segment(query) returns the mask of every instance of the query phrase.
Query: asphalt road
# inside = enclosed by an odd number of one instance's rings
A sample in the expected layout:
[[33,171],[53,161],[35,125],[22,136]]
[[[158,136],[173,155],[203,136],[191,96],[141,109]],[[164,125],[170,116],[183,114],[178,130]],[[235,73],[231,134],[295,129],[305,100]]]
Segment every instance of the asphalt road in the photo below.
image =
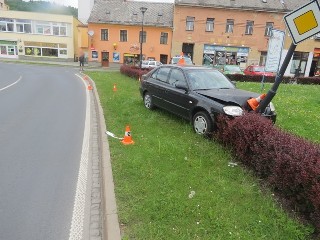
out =
[[12,63],[0,63],[0,239],[9,240],[48,240],[52,239],[57,240],[69,239],[70,228],[72,219],[78,175],[83,143],[86,111],[86,89],[81,79],[76,76],[77,70],[71,68],[55,66],[42,66]]

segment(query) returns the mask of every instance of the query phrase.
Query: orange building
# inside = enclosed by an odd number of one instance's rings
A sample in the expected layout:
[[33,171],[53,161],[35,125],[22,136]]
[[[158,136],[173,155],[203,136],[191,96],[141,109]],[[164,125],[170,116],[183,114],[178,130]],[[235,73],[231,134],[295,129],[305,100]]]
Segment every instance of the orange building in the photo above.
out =
[[285,26],[282,20],[283,16],[289,9],[279,1],[247,1],[221,1],[217,4],[212,1],[202,1],[180,0],[175,2],[174,21],[174,27],[172,49],[172,55],[182,52],[191,56],[193,60],[196,64],[239,64],[244,66],[252,64],[265,64],[268,45],[268,41],[272,29],[285,30]]
[[[88,58],[89,62],[102,62],[102,65],[107,66],[109,62],[114,62],[138,65],[142,51],[142,59],[150,59],[160,61],[163,63],[169,63],[171,56],[171,49],[173,17],[173,4],[169,3],[132,2],[119,0],[112,0],[107,3],[103,1],[99,1],[95,3],[88,21],[89,53]],[[143,40],[141,45],[140,39],[141,35]]]

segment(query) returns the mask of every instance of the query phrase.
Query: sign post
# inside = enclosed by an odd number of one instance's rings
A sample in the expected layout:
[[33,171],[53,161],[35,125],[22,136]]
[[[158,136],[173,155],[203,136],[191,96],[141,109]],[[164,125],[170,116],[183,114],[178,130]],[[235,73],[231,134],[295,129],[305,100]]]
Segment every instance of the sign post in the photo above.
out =
[[268,92],[265,98],[261,102],[255,112],[263,113],[268,105],[276,94],[276,92],[282,80],[283,76],[292,57],[297,44],[310,37],[320,32],[320,8],[319,4],[317,0],[314,0],[297,9],[284,16],[284,20],[291,35],[293,43],[291,45],[289,49],[279,72],[276,77],[275,82],[272,87]]

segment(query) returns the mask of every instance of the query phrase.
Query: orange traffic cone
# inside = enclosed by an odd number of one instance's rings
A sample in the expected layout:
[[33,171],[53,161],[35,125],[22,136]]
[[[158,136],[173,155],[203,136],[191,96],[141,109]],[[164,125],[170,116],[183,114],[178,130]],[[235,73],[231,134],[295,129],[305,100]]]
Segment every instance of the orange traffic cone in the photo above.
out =
[[88,76],[84,76],[84,80],[88,80]]
[[117,88],[115,83],[114,82],[113,91],[117,91]]
[[89,83],[88,88],[88,90],[93,90],[93,88]]
[[264,94],[260,95],[260,96],[256,98],[252,98],[248,100],[247,101],[247,102],[252,109],[252,110],[256,110],[258,106],[262,99],[264,99],[266,96],[266,94]]
[[125,145],[134,144],[134,141],[132,140],[130,128],[127,124],[125,131],[125,135],[124,138],[121,142]]
[[180,56],[180,58],[178,62],[176,63],[179,65],[185,65],[185,60],[183,56],[184,56],[183,53],[183,51]]

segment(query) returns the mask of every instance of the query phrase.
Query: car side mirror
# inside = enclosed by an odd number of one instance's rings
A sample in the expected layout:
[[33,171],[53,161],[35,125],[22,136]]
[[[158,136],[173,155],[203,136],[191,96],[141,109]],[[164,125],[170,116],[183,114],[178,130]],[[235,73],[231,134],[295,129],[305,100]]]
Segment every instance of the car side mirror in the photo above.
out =
[[188,91],[188,87],[186,83],[184,82],[178,81],[175,85],[176,88],[186,90],[184,91]]

